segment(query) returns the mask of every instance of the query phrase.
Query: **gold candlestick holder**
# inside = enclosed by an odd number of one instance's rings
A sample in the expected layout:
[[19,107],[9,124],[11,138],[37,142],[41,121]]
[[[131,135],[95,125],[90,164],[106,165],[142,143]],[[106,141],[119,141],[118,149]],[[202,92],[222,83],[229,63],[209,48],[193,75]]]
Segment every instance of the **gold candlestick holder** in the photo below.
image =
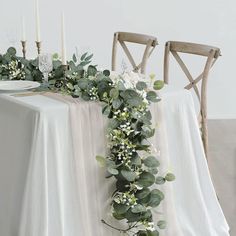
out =
[[21,43],[22,44],[22,48],[23,58],[26,58],[26,41],[24,40],[22,40]]
[[36,41],[36,45],[38,54],[39,56],[41,52],[41,41]]

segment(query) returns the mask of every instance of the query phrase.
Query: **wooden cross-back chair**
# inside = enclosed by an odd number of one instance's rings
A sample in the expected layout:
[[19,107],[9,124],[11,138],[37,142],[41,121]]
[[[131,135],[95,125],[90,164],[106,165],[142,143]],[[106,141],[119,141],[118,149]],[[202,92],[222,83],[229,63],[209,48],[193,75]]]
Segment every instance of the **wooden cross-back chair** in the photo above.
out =
[[[169,57],[170,53],[171,53],[183,71],[189,81],[189,82],[184,88],[189,90],[193,88],[195,92],[200,103],[199,123],[201,130],[203,143],[206,156],[207,158],[208,146],[208,140],[207,117],[207,83],[208,77],[210,70],[215,63],[218,58],[221,54],[219,48],[211,46],[192,43],[172,41],[167,42],[165,47],[164,66],[164,81],[167,85],[169,81]],[[180,56],[179,53],[184,53],[196,55],[206,57],[206,63],[203,71],[198,77],[194,79],[189,70]],[[202,81],[200,92],[196,84],[201,81]]]
[[[146,67],[148,58],[149,58],[158,43],[156,37],[151,36],[142,34],[131,33],[127,32],[116,32],[114,35],[113,43],[112,56],[112,70],[115,71],[116,69],[117,48],[118,43],[120,44],[129,60],[133,68],[134,73],[135,72],[139,72],[139,71],[143,74],[145,74]],[[129,50],[126,44],[126,42],[139,44],[144,45],[146,45],[142,59],[141,63],[137,64],[136,64],[134,59]]]

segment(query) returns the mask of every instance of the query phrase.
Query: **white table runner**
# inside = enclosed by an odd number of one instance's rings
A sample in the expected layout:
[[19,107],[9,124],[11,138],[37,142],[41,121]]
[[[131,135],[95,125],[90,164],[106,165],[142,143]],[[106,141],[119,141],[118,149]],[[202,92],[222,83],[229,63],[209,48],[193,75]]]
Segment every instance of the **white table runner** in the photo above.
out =
[[[38,95],[37,96],[16,98],[8,95],[0,95],[0,235],[8,236],[95,236],[115,236],[120,234],[109,229],[101,223],[102,217],[110,222],[109,209],[109,196],[113,189],[112,180],[104,179],[104,170],[99,168],[94,156],[106,153],[106,146],[105,129],[106,121],[101,112],[101,108],[97,103],[79,101],[68,98],[64,101]],[[152,139],[152,143],[161,150],[162,172],[167,171],[169,167],[177,178],[175,182],[163,186],[166,198],[158,211],[165,213],[160,217],[168,221],[168,228],[160,234],[166,236],[228,236],[228,226],[217,200],[207,167],[196,119],[192,99],[190,93],[186,91],[174,93],[164,94],[162,102],[152,107],[153,121],[159,124],[155,137]],[[154,216],[160,218],[158,213]]]

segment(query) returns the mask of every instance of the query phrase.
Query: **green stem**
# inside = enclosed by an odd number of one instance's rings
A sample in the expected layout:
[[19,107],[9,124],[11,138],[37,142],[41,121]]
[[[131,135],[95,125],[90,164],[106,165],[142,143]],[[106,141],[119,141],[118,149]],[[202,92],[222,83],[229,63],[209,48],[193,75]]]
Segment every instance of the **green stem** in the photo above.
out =
[[124,229],[120,229],[113,226],[109,224],[104,220],[102,218],[101,222],[111,228],[120,232],[120,233],[124,232],[122,233],[126,233],[132,229],[136,227],[137,227],[138,222],[137,222],[132,226],[128,227],[130,228]]

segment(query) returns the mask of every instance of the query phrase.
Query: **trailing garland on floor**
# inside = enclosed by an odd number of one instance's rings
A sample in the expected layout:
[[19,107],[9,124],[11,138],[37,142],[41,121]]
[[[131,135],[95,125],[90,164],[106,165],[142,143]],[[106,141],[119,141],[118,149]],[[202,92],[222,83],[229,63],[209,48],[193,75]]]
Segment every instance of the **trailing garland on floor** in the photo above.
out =
[[[155,130],[152,126],[151,118],[151,113],[149,108],[151,103],[160,101],[155,91],[149,89],[147,83],[139,80],[136,74],[132,73],[125,73],[121,75],[111,75],[108,70],[98,71],[96,66],[90,65],[92,56],[85,53],[79,59],[73,54],[73,60],[68,62],[68,70],[65,71],[57,55],[54,56],[53,65],[53,70],[49,75],[49,83],[43,83],[43,77],[38,68],[38,59],[28,60],[16,56],[16,50],[10,47],[5,54],[0,56],[0,80],[29,80],[38,81],[42,83],[41,89],[55,91],[75,97],[79,97],[86,101],[95,101],[102,102],[103,106],[102,113],[108,117],[109,121],[107,132],[109,147],[109,151],[107,156],[95,156],[101,167],[105,168],[107,173],[107,178],[114,178],[116,186],[116,190],[111,197],[111,210],[114,218],[127,223],[127,227],[123,229],[118,228],[108,222],[101,220],[104,225],[120,232],[126,235],[149,236],[159,236],[159,229],[166,228],[166,222],[162,220],[154,223],[152,212],[154,208],[158,207],[164,198],[164,194],[158,189],[158,185],[175,179],[174,174],[168,173],[164,176],[158,176],[158,169],[160,164],[148,140],[154,135]],[[158,90],[163,87],[163,82],[158,80],[154,82],[154,89]]]

